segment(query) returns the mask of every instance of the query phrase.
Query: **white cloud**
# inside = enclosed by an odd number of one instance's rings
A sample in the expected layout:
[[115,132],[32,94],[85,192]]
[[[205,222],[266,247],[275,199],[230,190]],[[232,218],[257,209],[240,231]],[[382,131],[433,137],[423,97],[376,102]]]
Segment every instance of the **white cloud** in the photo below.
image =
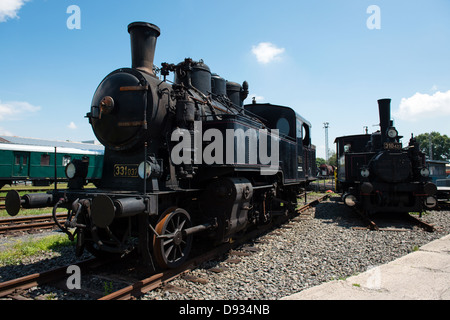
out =
[[262,63],[263,64],[268,64],[268,63],[273,61],[274,60],[278,60],[281,58],[279,57],[285,50],[286,49],[276,47],[275,45],[269,42],[261,42],[256,46],[252,46],[252,52],[256,57],[258,62]]
[[70,123],[67,127],[70,129],[75,129],[78,127],[76,125],[73,121],[71,122]]
[[21,119],[24,114],[34,113],[38,111],[42,108],[38,106],[34,106],[27,102],[18,101],[2,102],[0,99],[0,120],[14,120]]
[[393,113],[395,117],[409,121],[414,121],[426,118],[432,118],[450,116],[450,90],[446,92],[437,91],[433,95],[418,93],[415,94],[411,97],[402,99],[400,103],[399,110]]
[[30,0],[1,0],[0,5],[0,22],[5,22],[8,18],[15,19],[13,18],[18,18],[17,14],[18,12],[25,3],[26,2]]

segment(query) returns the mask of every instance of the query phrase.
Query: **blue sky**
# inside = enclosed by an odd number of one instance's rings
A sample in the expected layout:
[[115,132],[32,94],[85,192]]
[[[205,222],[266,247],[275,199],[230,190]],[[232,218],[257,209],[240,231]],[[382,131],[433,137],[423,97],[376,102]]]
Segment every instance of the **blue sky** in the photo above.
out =
[[[231,81],[239,82],[248,81],[250,88],[249,103],[254,96],[258,101],[290,106],[313,124],[312,138],[319,157],[325,157],[325,132],[322,124],[329,121],[329,148],[335,150],[334,137],[362,133],[367,125],[370,132],[378,130],[377,98],[392,98],[392,118],[406,145],[410,135],[434,131],[450,135],[450,0],[415,1],[353,0],[321,0],[316,1],[284,0],[275,1],[257,0],[173,0],[169,1],[59,0],[0,0],[0,134],[48,139],[82,141],[96,138],[84,114],[90,111],[91,100],[97,86],[108,73],[118,68],[131,66],[130,46],[127,25],[134,21],[146,21],[158,25],[162,31],[156,47],[155,64],[160,66],[162,62],[177,63],[188,57],[198,60],[202,58],[212,71]],[[80,10],[79,29],[67,28],[73,13],[66,9],[75,4]],[[367,9],[376,4],[380,16],[374,16],[375,12]],[[379,29],[368,28],[368,24],[378,23]]]

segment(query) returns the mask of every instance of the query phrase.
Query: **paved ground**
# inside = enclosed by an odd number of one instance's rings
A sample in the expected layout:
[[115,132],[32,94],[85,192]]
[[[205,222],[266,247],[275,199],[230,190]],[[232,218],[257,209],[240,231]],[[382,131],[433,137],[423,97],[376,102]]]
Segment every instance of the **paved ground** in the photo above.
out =
[[305,290],[293,295],[282,298],[288,300],[450,300],[450,234],[442,238],[429,243],[421,247],[416,251],[387,264],[376,267],[356,276],[349,277],[345,280],[336,280]]

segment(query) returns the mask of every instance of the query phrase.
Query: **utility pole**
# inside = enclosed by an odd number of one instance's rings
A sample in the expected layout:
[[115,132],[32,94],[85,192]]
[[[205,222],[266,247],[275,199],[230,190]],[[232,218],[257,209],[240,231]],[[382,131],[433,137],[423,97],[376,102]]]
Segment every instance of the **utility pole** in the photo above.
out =
[[327,122],[324,123],[325,133],[325,151],[326,163],[328,164],[329,155],[328,142],[328,133],[329,123]]
[[429,160],[433,160],[433,156],[432,147],[431,132],[428,136],[429,150]]

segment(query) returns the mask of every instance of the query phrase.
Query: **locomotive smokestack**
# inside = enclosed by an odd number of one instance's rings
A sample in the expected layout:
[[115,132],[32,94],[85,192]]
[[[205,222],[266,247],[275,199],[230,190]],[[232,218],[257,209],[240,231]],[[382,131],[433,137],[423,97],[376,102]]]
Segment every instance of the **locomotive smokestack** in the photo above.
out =
[[132,64],[132,68],[139,69],[146,72],[150,74],[154,74],[153,69],[153,65],[156,43],[157,38],[160,34],[160,30],[157,26],[150,23],[142,22],[135,22],[128,25],[128,32],[130,33],[131,45]]
[[378,99],[380,123],[382,142],[386,141],[387,129],[389,128],[390,124],[390,105],[391,99],[380,99],[379,101]]

